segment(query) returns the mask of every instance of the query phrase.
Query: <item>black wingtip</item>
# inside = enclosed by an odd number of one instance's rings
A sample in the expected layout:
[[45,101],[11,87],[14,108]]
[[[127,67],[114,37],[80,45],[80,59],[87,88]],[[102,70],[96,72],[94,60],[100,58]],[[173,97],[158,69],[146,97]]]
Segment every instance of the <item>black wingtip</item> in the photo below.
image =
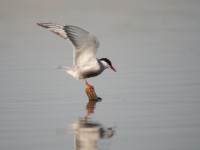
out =
[[47,23],[36,23],[37,25],[45,28],[49,28],[49,26],[53,23],[49,22]]
[[49,28],[44,24],[46,23],[36,23],[37,25],[44,28]]
[[42,23],[35,23],[39,26],[42,26]]

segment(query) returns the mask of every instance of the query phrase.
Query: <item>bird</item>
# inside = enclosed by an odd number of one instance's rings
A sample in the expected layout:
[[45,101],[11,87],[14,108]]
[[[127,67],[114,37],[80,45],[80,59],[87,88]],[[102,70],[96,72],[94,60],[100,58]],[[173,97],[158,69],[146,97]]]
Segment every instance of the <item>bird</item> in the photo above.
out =
[[84,79],[85,81],[86,86],[90,89],[92,89],[92,87],[87,80],[88,78],[97,76],[101,74],[105,69],[109,68],[115,72],[116,72],[116,70],[113,66],[111,62],[108,58],[104,58],[98,59],[96,57],[97,50],[99,46],[100,43],[98,39],[93,35],[87,31],[79,27],[72,25],[64,25],[56,23],[48,22],[46,23],[37,23],[37,25],[47,29],[63,38],[71,44],[73,48],[73,65],[70,67],[64,67],[64,71],[76,79]]

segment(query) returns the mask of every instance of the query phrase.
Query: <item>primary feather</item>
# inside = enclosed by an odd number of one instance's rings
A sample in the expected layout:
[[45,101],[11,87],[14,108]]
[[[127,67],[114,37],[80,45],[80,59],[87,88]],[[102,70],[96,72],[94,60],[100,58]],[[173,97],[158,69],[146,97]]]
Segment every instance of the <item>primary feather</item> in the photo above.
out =
[[66,40],[72,44],[73,48],[73,65],[75,65],[81,67],[85,65],[89,62],[93,61],[97,61],[96,58],[96,53],[99,46],[99,42],[97,38],[95,36],[81,28],[71,25],[63,25],[55,23],[37,23],[37,25],[48,29],[52,32],[58,35]]

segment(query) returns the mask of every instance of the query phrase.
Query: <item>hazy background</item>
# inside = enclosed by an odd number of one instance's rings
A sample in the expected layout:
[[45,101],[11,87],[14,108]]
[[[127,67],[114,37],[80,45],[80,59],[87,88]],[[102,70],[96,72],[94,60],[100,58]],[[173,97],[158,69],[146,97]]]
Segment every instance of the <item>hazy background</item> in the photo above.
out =
[[65,128],[79,117],[85,116],[86,112],[85,108],[87,101],[87,97],[84,92],[84,82],[75,80],[63,72],[54,68],[55,66],[72,64],[72,47],[59,37],[37,26],[36,22],[54,22],[79,26],[91,32],[99,39],[101,44],[97,56],[98,58],[105,57],[110,58],[118,73],[107,70],[100,76],[89,80],[95,87],[97,94],[104,100],[98,103],[93,118],[106,125],[117,125],[117,133],[110,141],[110,149],[114,149],[167,150],[171,149],[178,150],[198,150],[200,146],[199,142],[200,136],[200,53],[200,0],[114,0],[86,0],[82,1],[72,0],[41,1],[37,0],[0,0],[0,149],[5,150],[13,149],[17,150],[34,149],[40,150],[49,149],[73,149],[73,135],[66,134],[60,135],[57,130]]

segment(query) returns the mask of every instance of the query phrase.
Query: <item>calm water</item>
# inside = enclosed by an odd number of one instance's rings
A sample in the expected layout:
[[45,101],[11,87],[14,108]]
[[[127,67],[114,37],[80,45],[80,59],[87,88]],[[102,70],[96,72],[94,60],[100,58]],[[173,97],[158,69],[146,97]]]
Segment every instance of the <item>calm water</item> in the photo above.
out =
[[[99,133],[91,136],[98,144],[98,149],[104,149],[119,150],[123,149],[150,150],[200,150],[200,58],[200,1],[190,0],[148,0],[102,1],[86,0],[81,2],[69,0],[65,1],[59,0],[55,2],[37,0],[33,1],[20,0],[16,1],[2,1],[0,3],[0,104],[0,150],[25,150],[29,149],[46,150],[52,150],[57,149],[62,150],[74,149],[75,145],[73,132],[69,129],[87,115],[88,100],[84,90],[84,82],[75,80],[60,70],[56,70],[55,66],[72,64],[72,53],[71,46],[58,36],[38,27],[35,23],[49,21],[80,26],[97,36],[101,43],[97,57],[109,57],[118,73],[107,70],[100,76],[89,80],[95,87],[98,96],[102,97],[102,101],[97,103],[94,111],[89,120],[100,128],[112,128],[115,134],[105,139],[100,138]],[[90,136],[85,136],[84,140],[88,140]]]

